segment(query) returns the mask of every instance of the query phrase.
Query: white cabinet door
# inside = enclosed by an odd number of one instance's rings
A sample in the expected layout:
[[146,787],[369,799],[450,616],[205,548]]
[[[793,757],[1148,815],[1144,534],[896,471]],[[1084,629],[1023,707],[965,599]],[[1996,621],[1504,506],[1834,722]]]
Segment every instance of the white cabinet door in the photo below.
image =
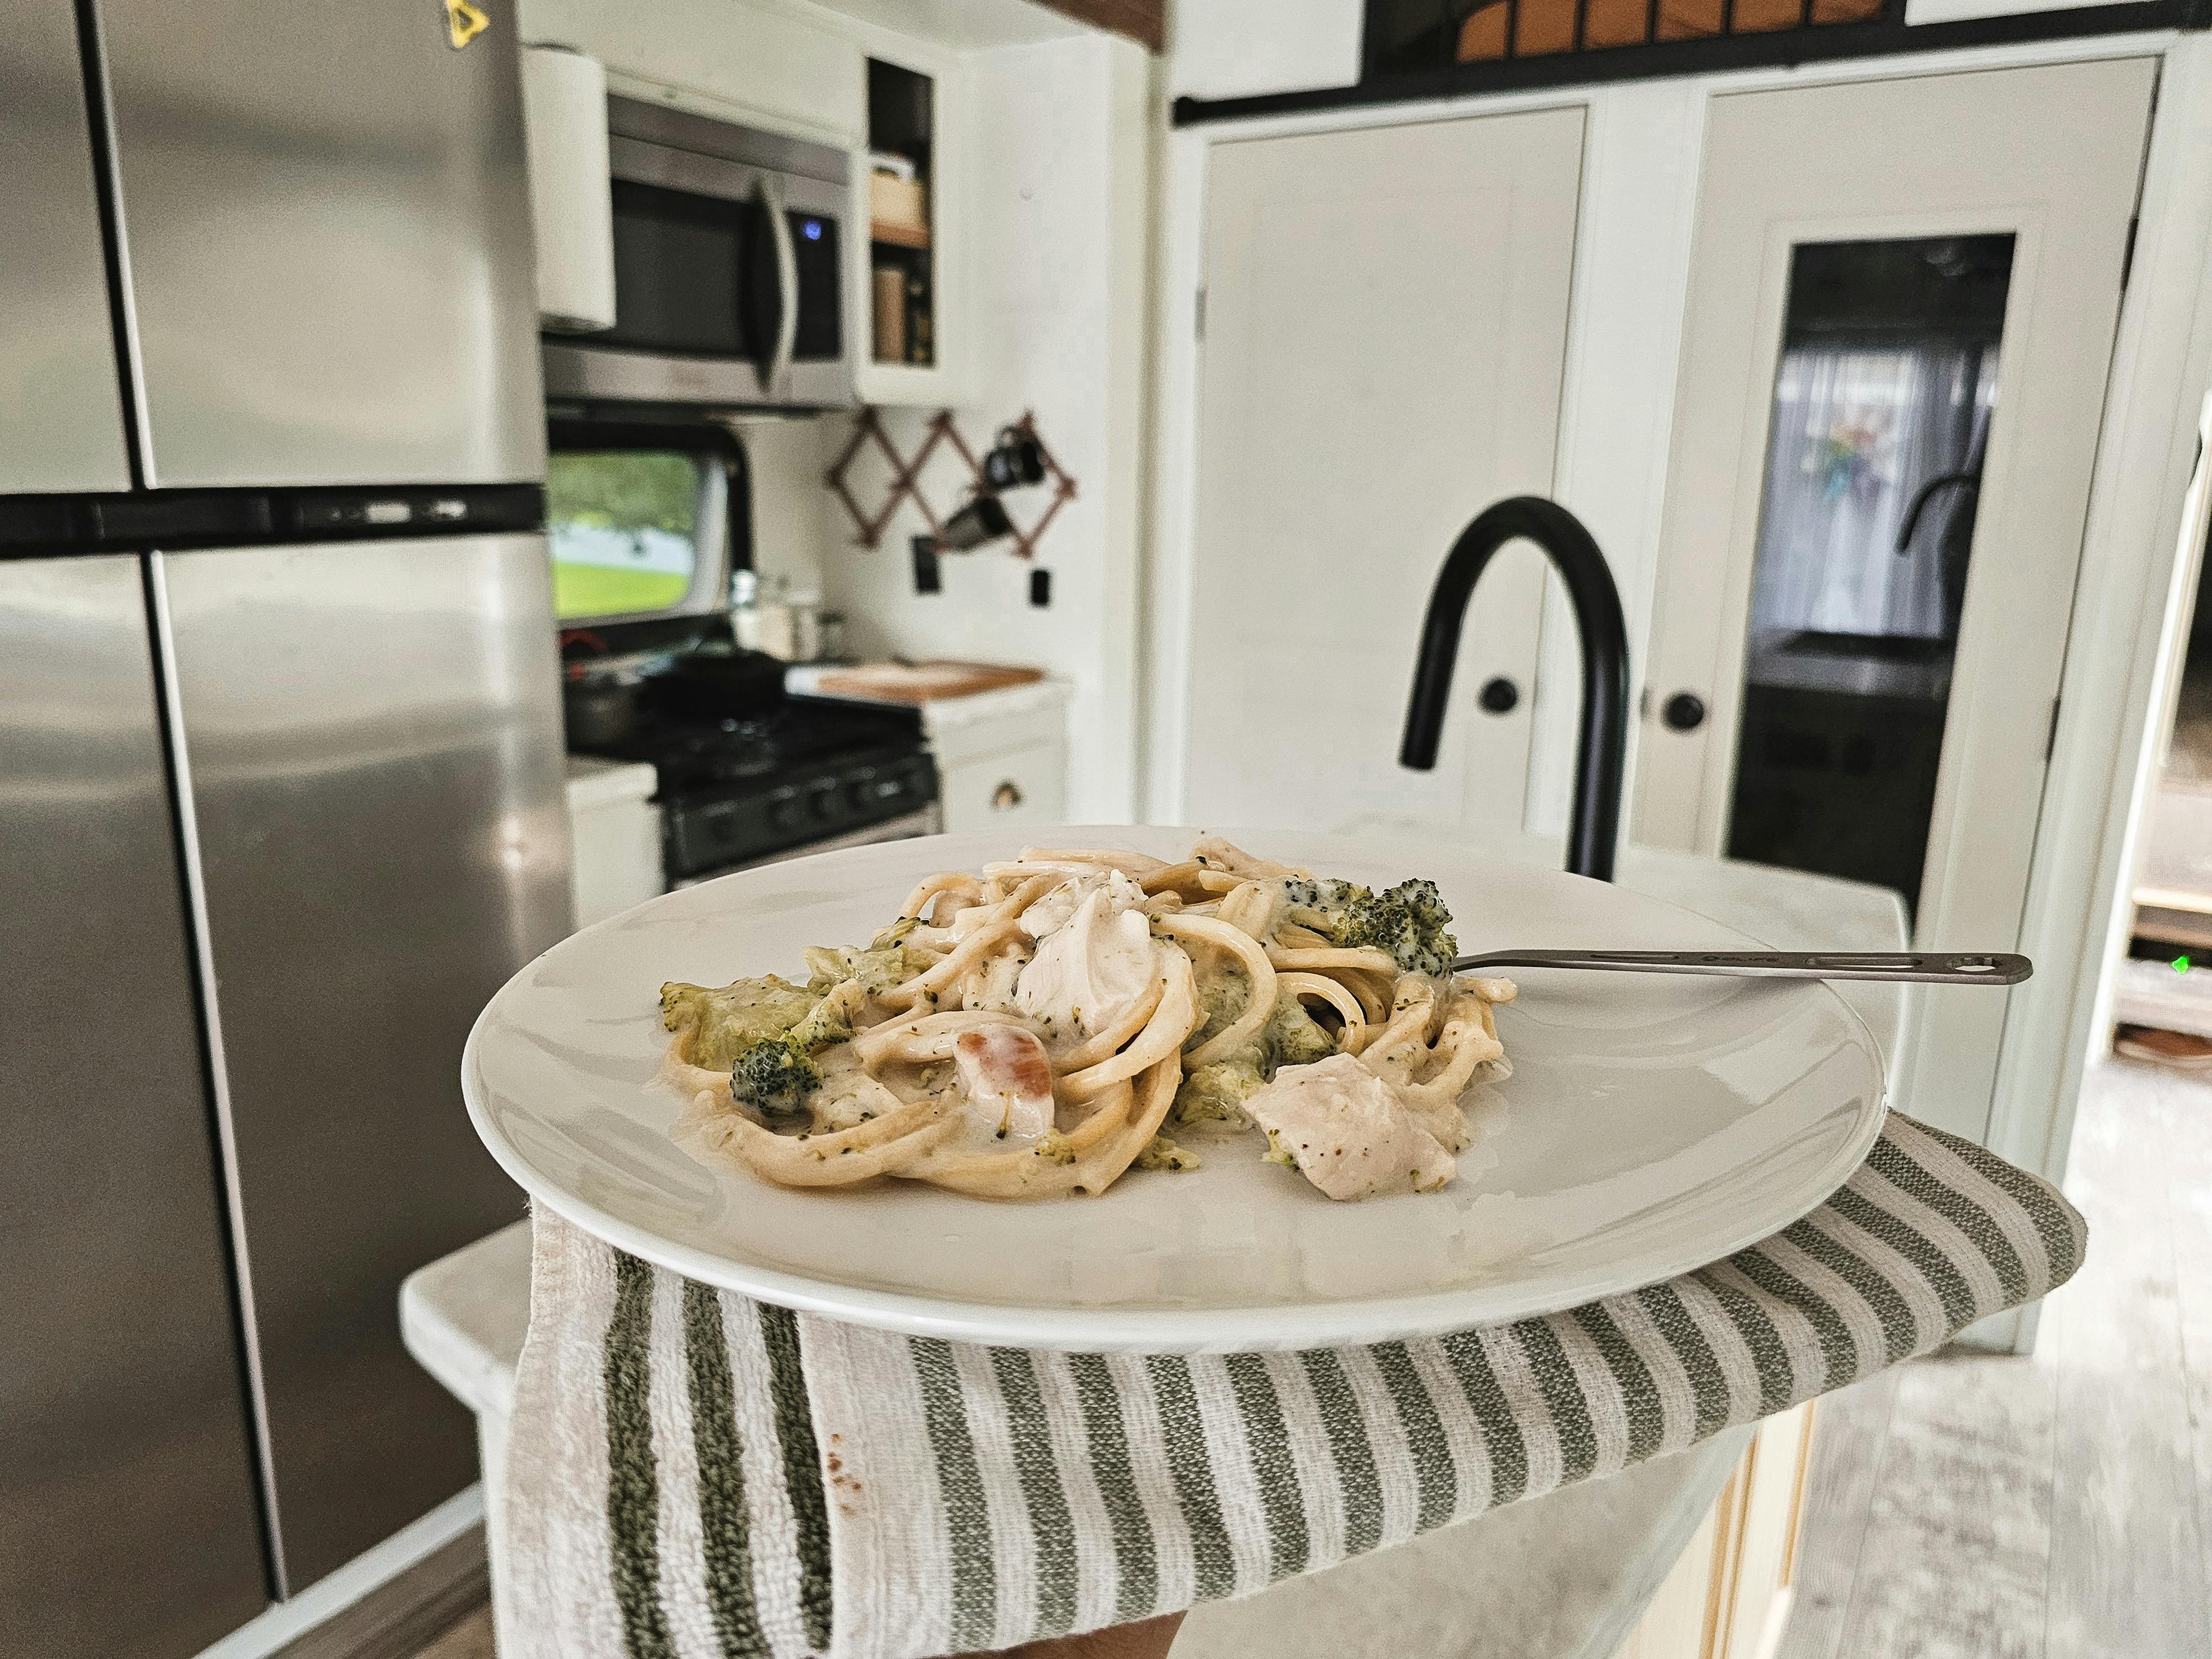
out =
[[[1543,565],[1534,548],[1509,549],[1485,577],[1469,614],[1440,764],[1428,775],[1401,769],[1396,757],[1426,594],[1452,540],[1474,514],[1504,495],[1551,492],[1578,193],[1584,113],[1577,107],[1217,145],[1209,161],[1186,800],[1190,822],[1328,827],[1364,811],[1403,811],[1518,829],[1525,792]],[[1484,713],[1478,694],[1494,678],[1511,683],[1511,710]]]
[[[1638,841],[1878,881],[1916,902],[1915,945],[1931,950],[2011,949],[2021,925],[2155,70],[2143,58],[1747,94],[1715,99],[1708,126],[1635,804]],[[1985,1130],[2006,999],[1981,990],[1934,991],[1900,1064],[1904,1104],[1939,1126],[1979,1139]]]

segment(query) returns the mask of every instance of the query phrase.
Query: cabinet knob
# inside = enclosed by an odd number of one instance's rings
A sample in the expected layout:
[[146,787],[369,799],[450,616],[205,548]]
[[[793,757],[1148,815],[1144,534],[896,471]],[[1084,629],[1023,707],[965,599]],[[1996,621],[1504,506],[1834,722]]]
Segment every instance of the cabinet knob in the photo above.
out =
[[1501,676],[1491,678],[1481,687],[1478,696],[1479,705],[1486,712],[1495,715],[1502,715],[1511,712],[1518,704],[1520,695],[1516,684],[1510,678]]
[[1693,731],[1705,722],[1708,708],[1703,699],[1693,692],[1685,690],[1677,692],[1667,699],[1662,708],[1662,720],[1671,730],[1684,732]]
[[1009,811],[1021,806],[1024,799],[1018,787],[1011,780],[1001,782],[993,793],[990,804],[994,811]]

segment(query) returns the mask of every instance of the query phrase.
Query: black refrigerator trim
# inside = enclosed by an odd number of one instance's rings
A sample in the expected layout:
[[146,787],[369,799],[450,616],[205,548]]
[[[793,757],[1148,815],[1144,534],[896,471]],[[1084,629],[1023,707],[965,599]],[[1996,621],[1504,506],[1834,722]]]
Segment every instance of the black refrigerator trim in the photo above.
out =
[[[136,327],[127,291],[127,247],[123,233],[111,101],[96,0],[75,0],[77,38],[87,108],[87,120],[112,337],[118,346],[116,365],[126,465],[132,489],[143,489],[146,485],[138,414]],[[7,517],[0,512],[0,550],[7,546]]]
[[[0,495],[0,558],[113,551],[185,550],[200,548],[538,532],[544,526],[544,492],[537,482],[507,484],[439,485],[434,483],[279,489],[143,490],[97,494]],[[125,420],[134,419],[134,404],[125,398]],[[131,464],[136,477],[139,463],[134,447]]]
[[1376,73],[1363,56],[1362,79],[1352,85],[1211,99],[1181,96],[1171,105],[1171,125],[1178,128],[1318,111],[1459,98],[1504,91],[1540,90],[1863,58],[1907,57],[1929,52],[2165,30],[2202,31],[2212,27],[2212,0],[2123,0],[2122,3],[1916,25],[1890,19],[1767,33],[1737,34]]

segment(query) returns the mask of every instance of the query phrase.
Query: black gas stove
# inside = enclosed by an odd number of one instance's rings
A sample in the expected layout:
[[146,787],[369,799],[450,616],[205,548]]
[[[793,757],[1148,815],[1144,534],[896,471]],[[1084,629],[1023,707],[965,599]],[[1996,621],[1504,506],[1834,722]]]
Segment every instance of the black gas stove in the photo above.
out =
[[938,799],[938,777],[924,742],[918,710],[787,696],[740,718],[662,708],[647,709],[627,735],[602,743],[571,745],[606,757],[651,763],[659,774],[665,874],[672,884],[815,843],[863,838],[864,832],[925,811]]

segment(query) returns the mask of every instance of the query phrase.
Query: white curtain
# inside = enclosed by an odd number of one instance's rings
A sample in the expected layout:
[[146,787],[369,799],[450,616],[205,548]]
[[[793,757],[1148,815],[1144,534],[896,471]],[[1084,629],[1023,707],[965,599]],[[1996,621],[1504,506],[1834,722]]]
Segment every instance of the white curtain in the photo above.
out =
[[1966,468],[1995,393],[1996,347],[1951,342],[1894,349],[1817,344],[1786,349],[1778,374],[1753,596],[1754,633],[1809,631],[1940,638],[1945,622],[1940,550],[1945,528],[1967,500],[1957,487],[1940,492],[1923,511],[1907,555],[1895,550],[1905,509],[1925,481]]

